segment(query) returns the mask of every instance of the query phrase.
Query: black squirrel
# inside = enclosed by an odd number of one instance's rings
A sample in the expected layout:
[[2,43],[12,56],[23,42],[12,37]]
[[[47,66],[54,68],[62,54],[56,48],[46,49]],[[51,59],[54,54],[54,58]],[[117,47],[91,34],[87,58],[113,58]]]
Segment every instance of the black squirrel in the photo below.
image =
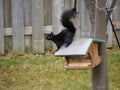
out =
[[76,13],[76,4],[75,7],[72,9],[67,10],[62,13],[61,17],[61,21],[62,25],[67,29],[64,29],[59,33],[55,35],[51,32],[51,33],[47,35],[46,39],[48,40],[52,40],[56,45],[57,47],[57,51],[64,43],[66,48],[67,47],[72,43],[74,35],[75,35],[76,29],[71,20],[71,19],[75,17]]

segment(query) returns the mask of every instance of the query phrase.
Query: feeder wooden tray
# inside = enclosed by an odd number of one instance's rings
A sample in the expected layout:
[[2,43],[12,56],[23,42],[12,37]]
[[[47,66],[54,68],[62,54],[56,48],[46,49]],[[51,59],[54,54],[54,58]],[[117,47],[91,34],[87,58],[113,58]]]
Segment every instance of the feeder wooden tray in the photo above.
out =
[[74,70],[87,69],[91,69],[95,67],[96,66],[101,63],[101,56],[99,56],[98,52],[99,44],[105,41],[101,40],[96,40],[83,38],[81,39],[75,39],[70,46],[66,48],[64,44],[56,53],[55,51],[55,56],[64,56],[66,60],[67,64],[65,67],[67,70]]

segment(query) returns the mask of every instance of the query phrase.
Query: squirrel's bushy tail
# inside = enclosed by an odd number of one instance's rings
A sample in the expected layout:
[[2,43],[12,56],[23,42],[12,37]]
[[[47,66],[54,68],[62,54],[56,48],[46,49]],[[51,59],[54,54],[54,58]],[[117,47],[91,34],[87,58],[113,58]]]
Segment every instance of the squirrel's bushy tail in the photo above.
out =
[[76,29],[72,21],[71,22],[71,18],[74,18],[76,13],[74,9],[69,9],[71,10],[67,10],[62,13],[61,18],[61,22],[63,26],[72,32],[75,33]]

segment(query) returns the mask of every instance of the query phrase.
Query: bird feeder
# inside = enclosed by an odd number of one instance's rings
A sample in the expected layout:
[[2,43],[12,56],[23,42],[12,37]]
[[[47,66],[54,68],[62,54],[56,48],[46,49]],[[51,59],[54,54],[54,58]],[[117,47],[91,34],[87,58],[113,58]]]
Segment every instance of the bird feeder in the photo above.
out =
[[100,44],[104,42],[104,40],[95,40],[88,38],[89,39],[85,38],[80,38],[82,39],[77,39],[73,40],[72,44],[71,44],[67,47],[66,48],[64,44],[57,52],[56,51],[54,55],[57,56],[64,56],[66,60],[67,63],[65,67],[68,70],[76,70],[87,69],[91,69],[95,67],[96,66],[101,63],[101,59],[102,57],[100,56],[98,51]]

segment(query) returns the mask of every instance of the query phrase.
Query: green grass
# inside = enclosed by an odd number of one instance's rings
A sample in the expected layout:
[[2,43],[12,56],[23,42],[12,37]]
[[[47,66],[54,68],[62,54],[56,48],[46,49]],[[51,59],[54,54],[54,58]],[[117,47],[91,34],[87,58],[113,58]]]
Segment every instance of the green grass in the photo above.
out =
[[[37,55],[29,54],[26,54],[22,55],[15,55],[8,57],[6,57],[0,56],[0,90],[91,90],[91,71],[89,70],[74,70],[69,71],[65,70],[64,66],[66,63],[64,59],[64,58],[57,57],[51,56]],[[109,51],[108,56],[109,60],[108,64],[109,66],[109,70],[108,74],[109,78],[109,90],[120,90],[120,51]]]
[[116,50],[118,51],[110,51],[108,54],[108,61],[109,59],[108,66],[109,64],[108,70],[109,68],[108,72],[109,80],[109,84],[110,90],[120,90],[120,50]]

